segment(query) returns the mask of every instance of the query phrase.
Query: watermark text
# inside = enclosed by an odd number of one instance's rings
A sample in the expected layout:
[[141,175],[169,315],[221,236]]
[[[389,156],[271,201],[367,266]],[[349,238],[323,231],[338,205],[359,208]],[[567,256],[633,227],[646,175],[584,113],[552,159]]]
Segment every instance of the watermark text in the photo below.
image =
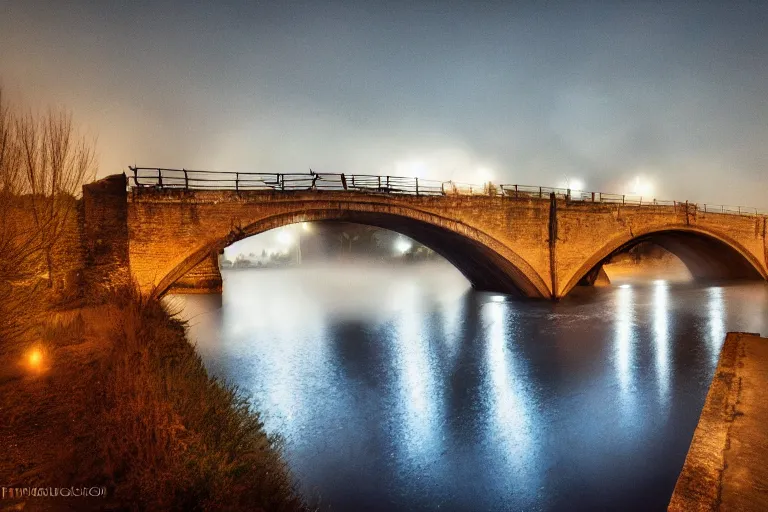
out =
[[2,487],[0,491],[3,499],[19,499],[35,497],[41,497],[45,498],[52,497],[102,497],[106,496],[106,487],[95,487]]

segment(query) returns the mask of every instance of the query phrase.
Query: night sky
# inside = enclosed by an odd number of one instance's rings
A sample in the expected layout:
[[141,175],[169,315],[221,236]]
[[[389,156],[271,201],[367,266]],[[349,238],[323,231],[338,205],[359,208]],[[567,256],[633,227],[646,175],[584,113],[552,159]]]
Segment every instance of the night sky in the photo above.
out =
[[631,193],[638,184],[658,198],[768,207],[768,3],[626,3],[608,8],[601,3],[513,2],[152,2],[0,0],[0,82],[11,98],[37,109],[56,104],[70,108],[85,133],[98,138],[99,176],[120,172],[132,164],[240,171],[388,173],[481,182],[490,177],[494,182],[560,186],[581,181],[587,190]]

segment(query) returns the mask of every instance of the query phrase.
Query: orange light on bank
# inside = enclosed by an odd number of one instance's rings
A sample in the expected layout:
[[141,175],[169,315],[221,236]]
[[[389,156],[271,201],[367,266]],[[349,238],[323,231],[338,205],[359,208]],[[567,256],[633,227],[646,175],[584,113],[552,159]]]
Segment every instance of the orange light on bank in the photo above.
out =
[[32,370],[39,371],[43,368],[44,356],[42,350],[39,348],[32,348],[27,354],[26,360],[28,365]]
[[38,366],[40,363],[42,359],[42,355],[39,350],[36,349],[31,352],[29,356],[29,360],[30,364],[34,366]]

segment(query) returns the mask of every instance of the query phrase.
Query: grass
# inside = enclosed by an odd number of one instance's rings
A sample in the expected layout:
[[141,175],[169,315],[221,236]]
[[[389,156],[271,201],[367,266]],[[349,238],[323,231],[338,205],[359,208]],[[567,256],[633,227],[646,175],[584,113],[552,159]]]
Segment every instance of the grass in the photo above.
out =
[[[44,360],[51,362],[44,375],[18,377],[0,387],[0,392],[15,391],[14,418],[3,440],[18,448],[9,459],[28,474],[36,474],[35,485],[95,485],[108,487],[108,504],[102,500],[83,502],[83,508],[104,508],[128,510],[211,510],[292,511],[309,509],[295,488],[281,453],[281,439],[266,434],[258,414],[237,389],[209,376],[193,347],[186,341],[184,324],[173,316],[159,301],[142,297],[133,289],[124,289],[110,297],[108,304],[50,316],[36,338],[14,353],[17,359],[33,347],[43,347]],[[30,421],[39,416],[40,396],[45,398],[47,420],[41,427],[32,427]],[[0,475],[19,476],[9,460],[6,468],[0,467]],[[30,394],[21,403],[18,392]],[[36,466],[50,468],[37,475]]]

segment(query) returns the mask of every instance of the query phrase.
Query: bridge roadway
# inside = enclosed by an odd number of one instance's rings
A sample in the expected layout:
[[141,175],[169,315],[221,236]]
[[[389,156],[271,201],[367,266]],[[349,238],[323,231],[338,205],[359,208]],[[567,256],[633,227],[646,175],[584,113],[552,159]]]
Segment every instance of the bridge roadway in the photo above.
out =
[[246,237],[293,223],[334,220],[372,225],[399,232],[435,250],[453,264],[476,288],[537,298],[557,299],[565,296],[579,283],[591,284],[608,258],[642,241],[653,241],[680,257],[696,279],[740,278],[763,279],[768,278],[768,246],[766,242],[766,216],[756,213],[725,213],[726,209],[679,202],[661,203],[623,196],[586,194],[556,189],[488,185],[472,190],[447,182],[427,182],[404,178],[331,175],[245,175],[241,173],[229,178],[221,174],[203,173],[135,170],[129,187],[126,175],[115,175],[84,187],[86,237],[100,241],[100,248],[92,248],[88,272],[99,281],[121,281],[132,277],[145,294],[162,294],[184,276],[219,271],[212,262],[224,247]]

